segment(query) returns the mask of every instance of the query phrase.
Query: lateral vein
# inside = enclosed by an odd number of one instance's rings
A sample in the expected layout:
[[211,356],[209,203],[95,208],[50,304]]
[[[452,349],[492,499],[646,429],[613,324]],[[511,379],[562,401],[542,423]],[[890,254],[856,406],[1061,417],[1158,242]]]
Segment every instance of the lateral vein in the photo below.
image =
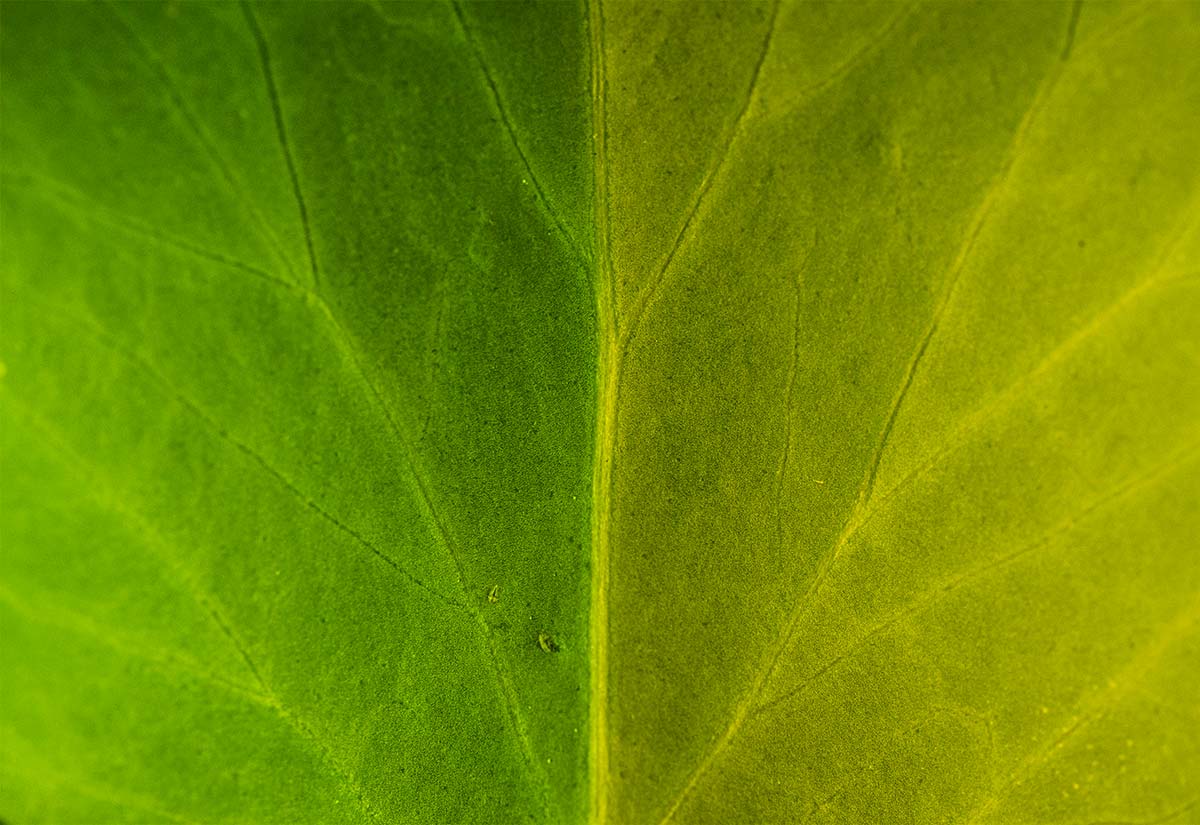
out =
[[646,311],[659,295],[677,255],[683,247],[710,189],[721,174],[736,142],[742,131],[758,89],[761,73],[771,47],[776,28],[781,0],[777,0],[772,6],[766,32],[741,106],[733,124],[718,151],[716,161],[706,173],[694,195],[687,214],[675,237],[664,261],[648,287],[639,292],[625,328],[621,336],[621,351],[627,350]]
[[294,278],[295,274],[291,261],[284,251],[278,237],[246,192],[246,188],[218,148],[199,116],[190,107],[168,71],[167,63],[142,35],[125,17],[120,4],[109,0],[105,0],[105,5],[126,31],[142,53],[167,93],[169,100],[203,148],[210,162],[215,166],[227,188],[241,203],[255,224],[262,237],[290,275]]
[[905,371],[900,388],[891,405],[886,422],[853,506],[839,531],[832,550],[821,562],[811,584],[796,602],[775,645],[771,648],[748,690],[740,698],[728,723],[718,738],[691,772],[681,791],[676,795],[658,825],[666,825],[711,767],[715,759],[737,736],[759,701],[762,691],[775,671],[794,634],[805,604],[823,587],[829,574],[849,540],[862,524],[880,461],[893,425],[928,346],[935,334],[958,285],[962,271],[996,202],[1004,191],[1014,165],[1032,124],[1061,76],[1065,61],[1055,61],[1040,85],[1018,124],[1005,152],[999,171],[985,192],[949,269],[949,283],[933,313],[933,317]]
[[505,132],[525,171],[538,199],[557,230],[580,262],[586,265],[589,259],[561,218],[534,171],[528,156],[519,140],[494,76],[472,29],[468,24],[459,0],[452,0],[451,4],[458,24],[468,45],[487,87]]
[[314,246],[308,210],[299,179],[283,115],[267,42],[251,6],[247,0],[242,0],[241,7],[249,28],[255,41],[260,60],[262,73],[268,96],[272,109],[277,136],[287,169],[303,232],[310,266],[313,289],[319,290],[321,284],[320,269]]

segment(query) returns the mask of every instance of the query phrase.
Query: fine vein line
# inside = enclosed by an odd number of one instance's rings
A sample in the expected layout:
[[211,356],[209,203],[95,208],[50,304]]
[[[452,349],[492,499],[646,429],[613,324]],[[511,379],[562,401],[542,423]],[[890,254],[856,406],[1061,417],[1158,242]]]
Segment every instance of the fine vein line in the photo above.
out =
[[491,628],[481,615],[467,585],[467,579],[456,541],[452,539],[450,531],[434,504],[431,492],[416,457],[416,452],[407,434],[401,427],[381,392],[364,367],[359,351],[338,317],[320,296],[310,293],[315,299],[315,306],[335,331],[334,340],[344,356],[349,359],[378,409],[385,419],[399,448],[407,461],[410,476],[426,520],[436,538],[452,562],[459,587],[465,599],[465,607],[472,617],[487,646],[490,662],[510,722],[521,749],[526,769],[540,790],[543,804],[548,805],[549,781],[541,764],[536,757],[507,664],[498,651]]
[[[888,503],[905,488],[942,460],[968,442],[968,437],[978,430],[984,422],[1005,409],[1006,405],[1023,396],[1031,387],[1029,381],[1050,371],[1052,367],[1061,362],[1085,340],[1095,334],[1106,324],[1112,321],[1139,299],[1153,290],[1170,284],[1184,281],[1187,276],[1151,278],[1123,295],[1050,353],[1036,368],[1015,383],[1001,396],[971,415],[971,424],[956,433],[949,446],[882,496],[873,499],[846,534],[839,546],[846,545],[881,512]],[[1189,447],[1181,452],[1178,460],[1162,466],[1154,475],[1168,472],[1184,461],[1193,449]],[[1135,486],[1141,487],[1142,481],[1136,479],[1128,486],[1122,487],[1114,495],[1127,493]],[[766,709],[766,704],[750,715]],[[1076,517],[1082,518],[1090,509]],[[809,591],[810,596],[815,592],[814,588]]]
[[[1116,315],[1121,310],[1154,288],[1164,285],[1173,279],[1165,276],[1149,278],[1138,284],[1056,348],[1033,369],[1017,381],[1028,381],[1045,372]],[[1002,395],[971,414],[965,425],[958,427],[946,448],[939,451],[927,462],[908,474],[883,495],[881,505],[919,478],[960,445],[963,440],[974,432],[975,425],[987,418],[993,407],[1014,394],[1015,387],[1011,386]],[[1178,223],[1158,257],[1158,264],[1151,272],[1163,271],[1167,259],[1189,230],[1189,225],[1195,217],[1198,192],[1192,198],[1183,220]],[[1085,42],[1090,46],[1101,45],[1106,37],[1111,36],[1138,19],[1139,13],[1144,11],[1143,4],[1126,11],[1111,25]],[[873,465],[873,470],[877,471],[890,427],[898,410],[894,408]],[[910,375],[904,390],[912,383]],[[864,518],[859,520],[859,527],[865,522]],[[868,498],[875,494],[872,488]]]
[[246,645],[224,616],[219,600],[210,592],[196,582],[191,570],[183,561],[186,556],[173,542],[169,542],[141,513],[127,505],[113,480],[94,463],[87,460],[64,439],[57,430],[38,413],[11,393],[0,388],[10,405],[18,410],[20,415],[61,458],[74,469],[88,496],[102,506],[114,511],[150,546],[160,561],[173,569],[173,573],[185,584],[187,593],[228,639],[244,663],[262,693],[269,691],[258,667],[253,660]]
[[278,237],[248,195],[244,185],[220,151],[200,118],[190,107],[168,71],[167,64],[161,55],[125,17],[120,4],[111,0],[105,0],[105,4],[145,56],[147,64],[152,68],[166,91],[169,100],[202,146],[209,160],[218,170],[224,183],[230,191],[242,204],[256,225],[262,237],[290,275],[294,278],[295,274],[291,260],[284,251]]
[[[778,6],[776,6],[745,105],[716,164],[706,176],[698,189],[688,216],[678,232],[668,257],[649,287],[640,293],[626,327],[621,336],[623,350],[628,350],[643,318],[661,297],[663,291],[673,272],[672,266],[681,249],[694,234],[694,223],[698,217],[708,192],[725,169],[726,162],[737,140],[744,131],[744,121],[748,115],[777,23]],[[901,7],[872,38],[823,77],[802,89],[797,96],[802,100],[807,100],[842,80],[869,57],[885,45],[904,20],[917,8],[916,4]]]
[[950,282],[936,308],[931,322],[906,370],[902,385],[893,402],[887,420],[855,502],[839,533],[832,550],[821,563],[810,585],[791,611],[782,634],[769,653],[751,685],[738,702],[731,718],[721,735],[695,767],[660,821],[660,825],[666,825],[711,766],[718,755],[735,739],[756,703],[764,687],[774,673],[794,634],[805,605],[824,584],[830,570],[861,523],[860,517],[869,499],[875,476],[893,424],[928,345],[937,330],[943,313],[950,302],[965,264],[996,202],[1004,190],[1030,127],[1061,75],[1064,61],[1056,61],[1039,87],[1019,123],[1008,146],[1000,169],[985,193],[951,265],[948,277]]
[[524,169],[540,203],[556,228],[581,263],[587,265],[589,259],[561,218],[534,171],[528,156],[519,140],[493,73],[472,28],[468,24],[459,0],[451,0],[456,21],[470,49],[473,58],[479,69],[505,132]]
[[1021,119],[1008,146],[1001,166],[988,187],[973,216],[963,240],[954,256],[945,279],[949,284],[942,290],[927,327],[912,357],[906,366],[899,390],[893,398],[866,477],[854,509],[858,510],[871,498],[876,478],[892,432],[916,376],[931,343],[937,335],[962,282],[962,276],[995,207],[1006,191],[1011,178],[1011,174],[1032,126],[1057,84],[1062,74],[1063,62],[1058,62],[1050,70]]
[[295,484],[252,448],[235,437],[219,422],[178,388],[159,370],[140,355],[128,349],[107,331],[94,322],[61,310],[56,311],[56,317],[67,319],[75,323],[80,329],[87,330],[98,341],[152,379],[155,385],[201,421],[221,439],[235,448],[285,488],[290,495],[396,572],[414,586],[446,605],[458,609],[464,609],[464,605],[445,596],[422,581],[354,529],[327,511],[297,488]]
[[964,417],[952,433],[942,441],[943,446],[926,461],[911,471],[885,492],[875,496],[859,521],[860,528],[870,515],[906,489],[964,444],[990,419],[1027,391],[1030,384],[1049,372],[1070,356],[1091,338],[1157,290],[1193,279],[1200,273],[1193,271],[1173,273],[1168,265],[1172,256],[1200,217],[1195,208],[1200,196],[1199,190],[1148,269],[1148,274],[1089,319],[1050,351],[1031,369],[1014,380],[1004,390]]
[[785,387],[785,408],[786,422],[784,430],[784,441],[779,463],[776,470],[775,490],[774,494],[776,515],[776,548],[782,552],[784,542],[783,535],[783,495],[787,472],[791,462],[792,443],[794,432],[794,416],[795,390],[800,354],[803,279],[813,252],[817,245],[817,237],[815,232],[808,249],[798,268],[796,277],[792,279],[793,297],[793,339]]
[[[464,603],[448,597],[426,584],[354,529],[331,514],[310,498],[257,452],[233,436],[228,430],[177,388],[159,371],[137,354],[127,350],[108,333],[81,319],[76,319],[81,326],[90,330],[99,340],[153,378],[157,384],[203,422],[221,438],[236,448],[279,482],[300,502],[360,545],[415,586],[449,607],[466,611],[472,618],[486,643],[489,659],[506,712],[522,750],[526,768],[543,793],[543,803],[549,783],[534,756],[531,741],[526,730],[515,690],[503,659],[499,655],[491,631],[470,598],[457,554],[450,543],[448,531],[436,513],[422,478],[411,458],[411,450],[374,385],[367,377],[360,364],[354,361],[361,377],[376,397],[383,413],[391,424],[394,435],[410,458],[410,473],[426,511],[426,516],[455,565],[460,588],[468,601]],[[326,306],[325,310],[332,323],[337,322]]]
[[955,592],[1009,566],[1032,553],[1050,545],[1052,541],[1096,514],[1137,494],[1161,484],[1200,453],[1200,441],[1194,441],[1147,471],[1116,485],[1073,513],[1060,520],[1036,539],[1012,551],[977,565],[965,571],[945,578],[884,616],[844,650],[817,668],[799,684],[753,710],[747,719],[766,715],[793,699],[875,637],[909,616],[913,615],[938,602]]
[[339,318],[319,293],[320,271],[314,248],[307,208],[296,170],[282,112],[267,43],[249,2],[242,0],[242,10],[258,47],[263,76],[274,114],[278,139],[286,162],[303,227],[312,271],[313,289],[307,292],[311,303],[326,319],[335,333],[334,340],[344,356],[348,357],[387,423],[409,466],[410,475],[426,518],[453,564],[460,588],[466,600],[465,604],[485,642],[489,660],[510,723],[520,746],[526,770],[539,788],[542,805],[548,805],[549,782],[541,764],[536,758],[507,664],[498,651],[493,634],[470,596],[460,555],[446,525],[437,510],[416,458],[416,451],[396,420],[391,408],[363,365],[362,356]]
[[1013,790],[1035,775],[1056,757],[1072,738],[1081,731],[1112,712],[1131,692],[1135,684],[1155,668],[1169,649],[1189,636],[1200,621],[1200,598],[1195,598],[1182,609],[1116,674],[1109,681],[1105,688],[1097,694],[1085,698],[1077,704],[1075,718],[1051,740],[1045,743],[1014,768],[1002,785],[964,820],[965,825],[972,825],[996,809]]
[[125,637],[116,625],[97,620],[81,611],[62,603],[62,594],[49,591],[31,592],[26,588],[26,595],[33,597],[31,601],[10,590],[7,585],[0,583],[0,602],[19,615],[28,623],[54,627],[91,640],[123,655],[150,663],[157,669],[175,674],[183,674],[205,683],[208,688],[219,690],[255,705],[267,706],[269,702],[265,689],[256,690],[236,681],[204,668],[195,658],[164,646],[144,645]]
[[1071,8],[1066,38],[1061,57],[1064,61],[1069,59],[1074,43],[1076,31],[1082,8],[1083,0],[1075,0]]
[[305,294],[307,290],[296,283],[241,260],[155,228],[134,217],[105,206],[67,184],[40,173],[1,171],[0,183],[23,187],[57,209],[85,222],[109,227],[152,242],[165,248],[184,252],[201,259],[229,268],[239,270],[292,294]]
[[[224,438],[248,455],[284,484],[295,497],[414,583],[449,606],[467,610],[487,644],[485,649],[495,674],[509,720],[521,745],[527,768],[540,784],[546,785],[542,772],[537,769],[531,741],[525,729],[515,688],[509,675],[505,671],[491,629],[472,606],[461,564],[451,542],[448,531],[433,509],[429,494],[417,469],[412,447],[400,431],[381,395],[365,373],[347,333],[322,297],[310,289],[279,278],[258,268],[155,231],[126,216],[110,216],[110,222],[122,229],[224,266],[244,271],[291,294],[299,295],[327,321],[334,344],[353,367],[370,401],[387,424],[407,462],[427,523],[454,564],[460,589],[467,600],[466,604],[450,598],[423,584],[354,530],[321,508],[254,453],[234,439],[217,424],[209,423]],[[52,203],[77,210],[78,206],[51,194]]]
[[[179,659],[181,667],[191,674],[224,687],[244,698],[271,709],[300,738],[316,748],[338,776],[343,785],[352,791],[363,812],[377,819],[378,815],[367,799],[361,784],[337,759],[331,743],[322,740],[301,718],[289,711],[265,679],[250,655],[246,645],[222,614],[217,598],[193,582],[186,572],[181,576],[186,581],[188,594],[207,613],[240,655],[259,688],[257,693],[200,668],[164,649],[165,659]],[[137,511],[123,504],[114,483],[101,472],[100,468],[80,455],[40,414],[8,392],[4,392],[7,401],[60,457],[73,467],[85,483],[89,496],[115,512],[151,546],[159,560],[179,573],[186,570],[178,554],[167,550],[172,545]],[[133,649],[114,635],[101,632],[86,616],[83,622],[71,620],[70,630],[85,632],[126,655],[136,655],[162,666],[170,666],[151,654]],[[108,492],[102,499],[97,492],[100,488]],[[5,596],[7,590],[0,585],[0,597]],[[148,365],[137,362],[139,369],[149,369]],[[92,330],[99,337],[105,334]],[[8,601],[18,607],[10,596]],[[114,350],[127,357],[122,350]]]
[[758,88],[763,67],[769,54],[775,33],[782,0],[775,0],[771,8],[766,32],[741,106],[732,126],[719,149],[716,162],[707,171],[693,196],[688,212],[675,237],[664,261],[648,287],[639,292],[627,324],[621,335],[621,350],[627,349],[648,307],[660,291],[669,271],[687,236],[711,188],[720,175],[742,130],[753,103]]
[[284,158],[303,231],[310,267],[313,288],[319,290],[321,285],[320,270],[314,246],[308,211],[287,132],[271,61],[269,47],[253,10],[248,0],[242,0],[241,5],[248,27],[255,41],[260,60],[262,74],[271,106],[280,148]]
[[[256,267],[155,230],[132,218],[105,210],[106,221],[126,231],[224,266],[242,271],[289,293],[298,295],[327,322],[334,344],[353,367],[367,394],[368,399],[383,417],[406,460],[425,517],[435,536],[454,564],[459,587],[467,600],[465,604],[442,594],[421,582],[353,529],[316,504],[260,457],[213,422],[208,422],[227,440],[283,483],[299,500],[413,583],[449,606],[467,609],[486,638],[488,655],[511,723],[521,746],[527,769],[544,790],[548,785],[533,753],[532,744],[526,731],[514,687],[497,650],[491,631],[471,602],[462,566],[448,532],[433,506],[428,489],[418,469],[413,447],[401,431],[382,395],[367,374],[349,335],[323,297],[312,289],[287,281]],[[74,192],[66,185],[47,179],[42,191],[52,202],[92,219],[90,212],[73,203],[71,195],[91,207],[90,198]],[[38,182],[38,177],[31,175],[16,176],[5,172],[4,180],[15,183]]]

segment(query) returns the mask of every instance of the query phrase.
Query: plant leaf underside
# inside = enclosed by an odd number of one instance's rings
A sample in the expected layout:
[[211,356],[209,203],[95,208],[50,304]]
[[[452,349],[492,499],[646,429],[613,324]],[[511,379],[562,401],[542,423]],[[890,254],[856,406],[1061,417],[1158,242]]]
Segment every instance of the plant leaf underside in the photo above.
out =
[[1200,565],[1195,537],[1200,531],[1200,6],[1193,4],[593,3],[589,5],[345,2],[333,4],[5,3],[0,34],[2,181],[0,636],[4,641],[0,814],[7,822],[114,822],[975,823],[1190,822],[1200,816]]

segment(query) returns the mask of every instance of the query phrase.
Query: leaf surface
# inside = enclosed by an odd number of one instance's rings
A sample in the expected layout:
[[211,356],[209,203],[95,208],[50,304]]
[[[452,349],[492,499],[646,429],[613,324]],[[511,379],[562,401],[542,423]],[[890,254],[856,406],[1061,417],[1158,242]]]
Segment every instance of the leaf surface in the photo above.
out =
[[[582,17],[569,6],[485,22],[454,6],[33,5],[4,8],[5,478],[4,627],[10,653],[5,689],[6,815],[16,821],[575,821],[584,817],[587,695],[587,577],[594,383],[590,247],[580,216],[590,212],[590,186],[581,186],[590,106],[572,95],[586,77]],[[505,73],[488,63],[536,35],[568,46]],[[542,651],[539,634],[555,639],[557,653]],[[546,190],[531,186],[533,163]]]
[[11,822],[996,823],[1183,822],[1196,818],[1200,765],[1200,573],[1195,536],[1200,525],[1200,15],[1192,4],[608,3],[4,4],[0,26],[2,361],[0,816]]
[[[1199,719],[1189,687],[1197,672],[1197,442],[1200,407],[1196,338],[1200,33],[1194,6],[823,5],[767,7],[620,7],[610,12],[609,83],[608,112],[619,375],[612,500],[609,680],[610,804],[613,822],[1006,822],[1154,821],[1193,810]],[[724,85],[699,120],[685,90]],[[721,48],[688,51],[678,29]],[[652,40],[634,54],[621,48],[634,31]],[[674,201],[652,195],[679,179]]]

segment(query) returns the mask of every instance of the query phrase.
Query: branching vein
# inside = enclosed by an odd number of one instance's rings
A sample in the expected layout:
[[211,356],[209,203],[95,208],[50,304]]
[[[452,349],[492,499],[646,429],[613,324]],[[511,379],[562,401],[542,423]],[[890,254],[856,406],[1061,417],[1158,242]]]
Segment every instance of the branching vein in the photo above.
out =
[[519,140],[492,71],[461,7],[459,0],[451,0],[455,17],[488,89],[493,103],[505,132],[521,163],[530,183],[534,188],[537,197],[557,230],[583,265],[590,263],[590,258],[580,246],[561,218],[534,171],[528,156]]
[[314,246],[308,211],[292,151],[280,102],[278,90],[271,63],[271,57],[268,45],[251,5],[247,0],[242,0],[241,6],[248,26],[254,39],[260,60],[263,77],[273,114],[277,136],[289,176],[291,186],[296,203],[303,232],[309,261],[313,288],[319,291],[321,283],[320,269]]
[[1200,622],[1200,599],[1194,599],[1153,636],[1121,670],[1110,679],[1104,689],[1083,699],[1076,707],[1073,719],[1051,740],[1044,743],[1014,768],[993,794],[965,820],[965,825],[971,825],[980,821],[1002,804],[1014,789],[1026,782],[1060,754],[1081,731],[1113,712],[1130,694],[1135,686],[1156,668],[1170,649],[1191,636]]
[[777,0],[772,5],[765,34],[740,108],[731,127],[717,153],[715,162],[710,165],[694,195],[686,216],[663,262],[648,287],[640,291],[621,337],[620,349],[623,353],[627,350],[648,307],[662,288],[673,263],[692,227],[713,184],[721,174],[736,141],[743,129],[757,92],[763,67],[769,54],[776,29],[781,0]]
[[967,571],[943,579],[883,617],[841,652],[817,668],[799,684],[753,710],[748,718],[754,718],[772,713],[795,699],[823,676],[848,659],[870,641],[902,621],[949,597],[953,593],[984,580],[1035,552],[1052,545],[1055,540],[1069,533],[1080,524],[1116,505],[1165,483],[1171,476],[1194,461],[1200,453],[1200,442],[1194,442],[1173,454],[1168,459],[1119,484],[1060,521],[1037,538],[1015,550],[980,564]]
[[660,824],[669,822],[721,752],[735,739],[759,700],[762,691],[774,673],[795,632],[805,607],[822,587],[844,548],[862,523],[880,461],[894,422],[902,406],[913,378],[952,298],[965,265],[986,222],[999,198],[1004,193],[1012,169],[1033,123],[1060,78],[1064,62],[1056,61],[1043,80],[1013,134],[999,170],[978,206],[962,243],[952,261],[947,278],[948,285],[933,313],[932,319],[906,369],[899,391],[895,397],[854,506],[844,522],[831,551],[822,561],[804,595],[796,600],[782,632],[758,670],[754,680],[737,704],[725,729],[692,771],[682,789],[674,798]]
[[106,5],[139,48],[166,91],[168,98],[202,147],[209,160],[219,173],[223,182],[229,190],[241,203],[272,251],[290,275],[295,276],[289,256],[285,253],[277,236],[247,193],[244,185],[219,150],[200,117],[191,108],[169,73],[167,65],[161,56],[132,24],[126,18],[120,4],[106,0]]
[[202,422],[207,428],[278,482],[292,497],[396,572],[411,584],[446,605],[463,610],[465,605],[445,596],[419,579],[390,556],[384,553],[355,529],[345,524],[310,498],[259,453],[236,437],[173,383],[159,370],[138,354],[129,349],[108,332],[91,321],[57,308],[54,317],[71,321],[76,327],[89,333],[99,342],[151,379],[153,384]]

